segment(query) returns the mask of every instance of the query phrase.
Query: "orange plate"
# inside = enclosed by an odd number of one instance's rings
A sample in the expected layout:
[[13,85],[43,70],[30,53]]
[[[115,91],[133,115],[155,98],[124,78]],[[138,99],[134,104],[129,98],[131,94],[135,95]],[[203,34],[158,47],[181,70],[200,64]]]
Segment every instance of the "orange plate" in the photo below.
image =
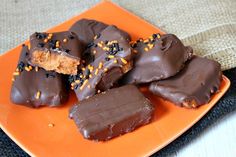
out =
[[[211,101],[207,104],[195,110],[180,108],[169,102],[163,100],[144,91],[144,93],[156,107],[155,116],[152,123],[140,128],[133,132],[114,139],[107,142],[95,142],[84,139],[78,131],[73,121],[68,118],[68,110],[76,101],[75,95],[72,94],[69,101],[65,106],[58,108],[47,108],[33,109],[12,104],[9,99],[10,95],[12,73],[16,66],[21,46],[19,46],[0,56],[0,71],[1,75],[0,80],[0,126],[16,143],[32,156],[50,156],[54,157],[67,156],[114,156],[148,156],[164,147],[179,136],[194,124],[213,107],[226,91],[229,87],[230,81],[224,76],[220,89],[220,92],[214,95]],[[114,24],[130,33],[133,39],[140,37],[146,37],[155,32],[162,32],[150,24],[110,2],[105,1],[99,4],[84,13],[69,20],[60,25],[48,30],[51,31],[59,31],[66,30],[76,21],[82,18],[90,18],[102,21],[109,24]],[[55,127],[48,127],[49,123],[53,123]]]

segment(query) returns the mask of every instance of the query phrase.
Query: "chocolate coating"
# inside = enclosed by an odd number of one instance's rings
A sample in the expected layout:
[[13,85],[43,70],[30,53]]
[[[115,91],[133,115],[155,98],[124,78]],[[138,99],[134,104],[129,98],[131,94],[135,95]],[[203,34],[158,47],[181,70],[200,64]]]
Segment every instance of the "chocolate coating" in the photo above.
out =
[[185,67],[181,72],[174,76],[165,80],[154,82],[150,84],[149,89],[152,93],[160,96],[171,101],[177,105],[189,108],[194,108],[200,105],[207,103],[210,99],[212,94],[216,92],[219,88],[222,77],[222,73],[221,71],[220,64],[212,60],[195,56],[193,59],[188,62]]
[[[33,65],[34,66],[39,66],[45,69],[46,70],[53,70],[59,73],[68,74],[76,74],[77,72],[77,67],[80,63],[81,55],[83,48],[77,37],[75,33],[67,31],[63,31],[65,32],[48,33],[42,32],[44,33],[35,33],[30,36],[30,48],[29,61],[28,59],[29,64]],[[70,70],[68,69],[73,68]]]
[[[68,92],[65,86],[65,81],[61,75],[54,72],[45,71],[45,70],[41,68],[36,69],[38,68],[31,67],[33,68],[29,71],[25,70],[25,68],[30,66],[27,63],[26,58],[29,54],[27,46],[23,46],[22,51],[20,55],[18,67],[19,75],[15,75],[12,85],[10,98],[13,103],[23,105],[30,107],[37,107],[46,105],[51,106],[56,106],[60,105],[64,103],[68,100]],[[38,91],[40,94],[37,96]]]
[[80,101],[84,99],[92,96],[100,92],[108,89],[112,87],[117,80],[132,68],[132,50],[129,44],[129,40],[126,35],[115,26],[109,26],[103,30],[99,36],[94,40],[94,44],[91,48],[91,51],[93,54],[94,61],[90,64],[86,66],[84,70],[76,76],[72,76],[70,81],[73,89],[75,90],[77,96]]
[[82,101],[77,105],[73,106],[70,112],[70,116],[75,122],[84,138],[92,140],[101,141],[105,141],[115,137],[132,131],[141,126],[146,124],[150,122],[154,109],[147,98],[145,98],[139,90],[133,85],[128,85],[118,88],[114,88],[103,93],[94,96],[88,99]]
[[176,36],[172,34],[168,34],[164,35],[159,38],[155,34],[150,38],[143,41],[139,41],[133,44],[133,46],[137,53],[134,58],[134,68],[127,73],[124,77],[122,81],[125,84],[132,83],[136,84],[153,82],[152,81],[164,79],[174,75],[180,71],[184,67],[184,63],[191,58],[192,54],[192,47],[185,47],[182,43]]
[[70,27],[69,31],[73,32],[77,35],[79,39],[83,44],[85,46],[86,46],[90,43],[93,42],[94,36],[96,35],[106,28],[108,25],[99,21],[94,20],[90,19],[82,19],[76,22]]

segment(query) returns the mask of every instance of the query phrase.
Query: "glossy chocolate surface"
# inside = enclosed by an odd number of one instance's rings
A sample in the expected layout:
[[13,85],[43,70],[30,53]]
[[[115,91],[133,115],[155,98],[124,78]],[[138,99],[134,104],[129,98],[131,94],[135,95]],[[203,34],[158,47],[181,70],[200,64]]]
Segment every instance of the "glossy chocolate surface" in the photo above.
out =
[[163,80],[151,83],[149,87],[150,91],[153,93],[171,101],[177,105],[182,106],[189,108],[194,108],[200,105],[207,103],[211,99],[211,95],[215,93],[219,88],[222,77],[222,73],[221,71],[220,64],[215,61],[195,56],[194,55],[193,59],[188,62],[185,67],[181,72],[174,76],[165,80]]
[[134,57],[134,68],[127,73],[124,77],[122,81],[124,84],[133,83],[135,84],[146,83],[167,78],[172,76],[179,72],[184,66],[184,63],[191,58],[192,54],[192,48],[187,46],[187,47],[183,45],[181,41],[173,34],[166,34],[161,36],[157,34],[153,34],[152,36],[145,40],[139,40],[131,45],[135,50],[137,54]]
[[29,53],[27,45],[22,47],[22,52],[21,52],[18,64],[17,69],[13,74],[14,75],[12,85],[10,98],[13,103],[23,105],[30,107],[37,107],[46,105],[49,106],[57,106],[62,104],[66,102],[68,98],[68,90],[66,89],[65,82],[63,76],[54,72],[46,71],[45,70],[41,68],[37,68],[30,66],[27,62],[26,58],[28,57]]
[[95,38],[93,46],[91,48],[91,52],[93,56],[94,60],[83,69],[78,75],[70,77],[71,86],[75,91],[77,96],[80,101],[84,99],[92,96],[100,92],[108,89],[112,87],[117,80],[126,73],[132,68],[132,57],[133,55],[132,50],[129,44],[129,36],[122,31],[120,31],[117,27],[113,26],[109,26],[102,31],[100,35]]
[[92,140],[101,141],[105,141],[117,136],[130,132],[134,130],[140,126],[144,125],[150,122],[154,109],[150,103],[137,88],[133,85],[128,85],[118,88],[114,88],[103,93],[98,94],[88,99],[82,101],[77,105],[73,106],[70,112],[70,116],[75,122],[84,138]]

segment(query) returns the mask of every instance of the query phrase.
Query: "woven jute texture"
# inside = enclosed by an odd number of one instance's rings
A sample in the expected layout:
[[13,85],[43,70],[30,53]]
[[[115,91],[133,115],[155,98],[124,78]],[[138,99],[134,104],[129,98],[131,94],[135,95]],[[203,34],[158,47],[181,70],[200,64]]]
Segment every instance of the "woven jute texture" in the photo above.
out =
[[[223,70],[232,68],[236,66],[236,0],[155,0],[112,0],[116,3],[153,24],[159,27],[166,32],[175,34],[183,40],[186,45],[191,45],[194,49],[194,53],[203,56],[220,61]],[[1,0],[0,9],[0,52],[2,53],[26,40],[32,32],[45,30],[68,19],[73,16],[78,15],[100,1],[98,0],[49,0]]]

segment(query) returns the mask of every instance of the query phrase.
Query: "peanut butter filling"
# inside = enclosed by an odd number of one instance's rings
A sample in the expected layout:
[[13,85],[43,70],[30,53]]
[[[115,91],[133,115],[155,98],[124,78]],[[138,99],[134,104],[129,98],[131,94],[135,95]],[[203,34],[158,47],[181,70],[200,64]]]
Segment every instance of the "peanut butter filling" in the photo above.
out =
[[36,65],[43,68],[48,71],[53,70],[59,73],[65,74],[76,75],[77,73],[77,67],[80,63],[80,61],[79,60],[68,56],[62,55],[59,53],[55,53],[47,51],[48,52],[37,50],[32,53],[31,60],[30,60],[32,64]]

